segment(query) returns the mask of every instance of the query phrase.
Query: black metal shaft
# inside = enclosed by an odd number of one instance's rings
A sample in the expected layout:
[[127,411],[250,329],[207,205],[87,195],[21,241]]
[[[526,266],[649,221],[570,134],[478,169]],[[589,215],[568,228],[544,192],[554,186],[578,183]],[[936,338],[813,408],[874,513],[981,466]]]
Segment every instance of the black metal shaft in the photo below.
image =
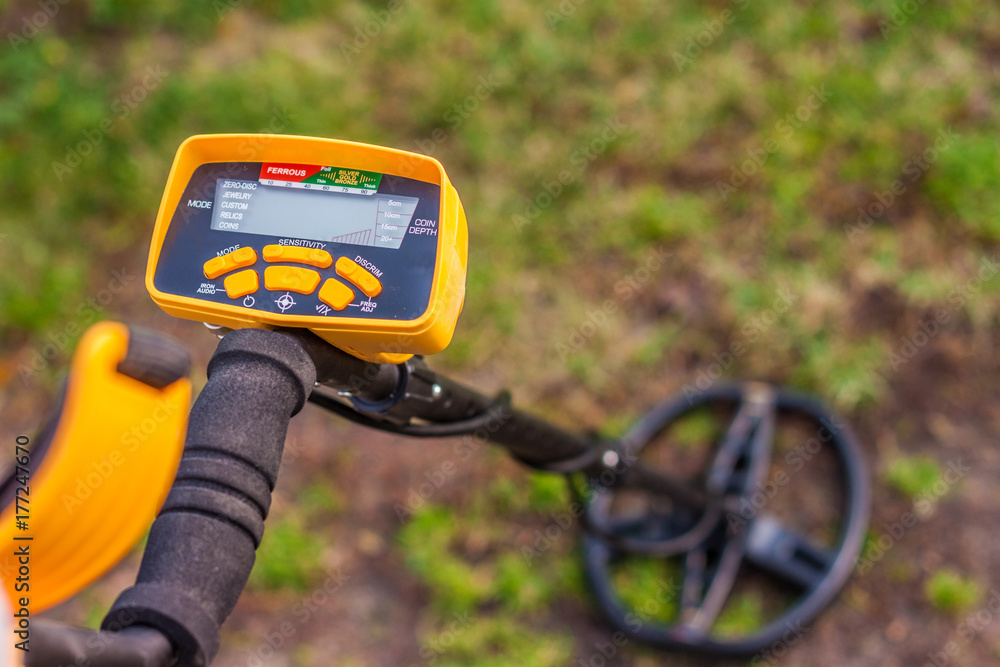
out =
[[400,420],[415,418],[434,423],[450,423],[489,413],[491,418],[472,433],[473,437],[504,446],[516,457],[530,465],[545,468],[580,459],[598,459],[601,453],[594,438],[564,430],[527,413],[510,407],[433,371],[417,357],[403,364],[381,364],[363,361],[335,347],[304,330],[281,330],[287,335],[294,337],[311,356],[317,368],[317,382],[349,395],[359,409],[378,413],[386,417]]
[[402,423],[415,418],[433,424],[449,424],[486,415],[467,435],[479,442],[489,442],[503,447],[524,464],[537,469],[559,473],[582,472],[594,483],[602,486],[625,485],[669,497],[677,503],[693,509],[702,509],[707,501],[704,492],[631,458],[614,443],[594,436],[561,428],[529,413],[512,407],[505,401],[487,396],[432,370],[417,356],[402,364],[380,364],[361,360],[300,329],[288,329],[281,332],[296,339],[312,358],[317,370],[317,382],[348,396],[358,410]]
[[163,667],[175,664],[173,647],[166,635],[152,628],[141,626],[133,626],[119,632],[100,632],[83,628],[74,628],[43,619],[38,619],[31,622],[32,639],[30,652],[25,654],[25,667],[43,667],[89,665],[98,665],[102,667]]

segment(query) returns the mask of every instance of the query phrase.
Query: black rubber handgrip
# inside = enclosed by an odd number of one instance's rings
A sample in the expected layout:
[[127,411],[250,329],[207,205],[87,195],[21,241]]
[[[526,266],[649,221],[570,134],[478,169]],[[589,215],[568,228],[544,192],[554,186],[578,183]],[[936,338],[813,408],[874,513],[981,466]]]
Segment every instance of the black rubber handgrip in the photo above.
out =
[[153,524],[135,586],[121,593],[101,626],[109,631],[136,625],[152,626],[164,633],[173,645],[181,665],[207,666],[219,650],[219,628],[231,612],[248,579],[262,535],[277,475],[289,421],[302,407],[314,385],[316,373],[312,360],[295,339],[273,331],[246,329],[230,332],[220,343],[208,367],[209,380],[193,406],[182,460],[173,486],[158,518]]

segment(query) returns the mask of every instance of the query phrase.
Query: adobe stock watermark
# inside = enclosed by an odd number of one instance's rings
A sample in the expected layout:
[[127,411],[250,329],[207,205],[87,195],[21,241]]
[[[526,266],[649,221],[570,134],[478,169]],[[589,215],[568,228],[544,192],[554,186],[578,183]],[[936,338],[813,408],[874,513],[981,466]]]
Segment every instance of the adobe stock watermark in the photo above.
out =
[[995,621],[1000,609],[1000,592],[995,587],[990,589],[990,596],[985,605],[978,610],[967,615],[956,627],[955,631],[959,637],[958,641],[950,640],[943,646],[941,651],[927,653],[928,660],[923,667],[946,667],[956,657],[961,653],[963,647],[969,643]]
[[213,6],[216,12],[217,18],[220,18],[225,14],[243,5],[246,0],[213,0]]
[[737,13],[744,10],[750,4],[750,0],[730,0],[736,8],[736,12],[728,8],[721,11],[713,18],[702,22],[700,29],[689,38],[682,50],[674,50],[671,55],[677,70],[682,73],[686,67],[690,67],[722,34],[727,26],[735,21]]
[[241,141],[236,150],[238,155],[246,161],[255,161],[262,151],[281,134],[297,116],[286,107],[274,107],[267,123],[257,129],[255,134]]
[[[531,546],[522,545],[520,551],[522,557],[528,564],[550,550],[565,533],[575,526],[585,513],[587,505],[574,499],[566,510],[550,513],[550,523],[543,529],[535,529],[535,541]],[[585,501],[589,503],[589,498],[596,490],[611,488],[625,475],[638,460],[638,454],[625,451],[607,451],[604,456],[614,455],[604,461],[605,465],[599,475],[586,479]]]
[[699,396],[713,386],[735,363],[749,349],[746,343],[753,344],[777,322],[779,317],[796,303],[799,297],[785,288],[780,288],[769,307],[746,320],[739,328],[743,339],[732,341],[726,351],[712,354],[713,360],[707,367],[699,369],[695,376],[694,382],[685,384],[682,388],[682,392],[690,404]]
[[285,620],[275,629],[266,634],[263,641],[254,648],[248,651],[244,664],[248,667],[263,667],[272,663],[272,659],[298,632],[299,628],[308,623],[312,616],[321,610],[351,577],[339,568],[332,572],[328,571],[326,579],[312,591],[298,600],[291,609],[295,622]]
[[119,440],[121,447],[110,451],[107,456],[98,461],[91,462],[91,469],[80,471],[75,480],[72,493],[64,492],[60,498],[67,514],[71,515],[80,507],[113,475],[125,464],[129,457],[140,449],[164,424],[180,411],[188,409],[187,401],[178,396],[160,398],[148,415],[138,415],[127,431],[122,433]]
[[556,351],[561,361],[565,362],[569,356],[583,349],[590,342],[600,329],[607,325],[611,316],[618,312],[620,308],[640,294],[645,286],[657,272],[661,270],[673,253],[667,253],[661,245],[647,251],[643,263],[637,268],[616,281],[613,289],[616,297],[607,299],[597,308],[588,309],[585,321],[573,328],[567,340],[556,343]]
[[106,307],[135,280],[135,276],[130,274],[125,267],[111,271],[112,276],[106,287],[99,290],[96,295],[89,297],[77,307],[74,319],[70,321],[59,331],[46,333],[44,344],[39,348],[32,349],[29,360],[18,366],[18,374],[22,381],[27,383],[45,369],[65,351],[79,335],[83,333],[89,325],[98,320],[104,312]]
[[554,30],[574,14],[577,10],[587,0],[562,0],[555,9],[546,9],[545,16],[549,28]]
[[605,121],[599,133],[583,145],[578,147],[570,154],[568,167],[561,169],[553,174],[551,180],[543,179],[540,190],[532,197],[524,199],[524,210],[511,216],[511,221],[517,231],[532,223],[561,196],[565,189],[588,170],[591,164],[621,137],[629,127],[617,116]]
[[772,667],[780,664],[785,655],[804,638],[811,628],[802,625],[801,621],[790,622],[786,621],[785,625],[786,629],[782,636],[771,645],[753,656],[749,664],[753,667]]
[[403,9],[404,4],[402,0],[389,0],[383,9],[370,9],[368,20],[362,24],[355,25],[353,30],[354,36],[350,43],[343,39],[340,44],[340,50],[348,64],[374,41]]
[[935,507],[954,485],[967,475],[971,467],[962,464],[961,458],[947,462],[945,471],[930,489],[914,498],[913,509],[905,512],[894,522],[884,522],[882,526],[884,530],[858,558],[855,564],[855,568],[860,576],[864,576],[905,536],[906,532],[918,524],[922,518],[930,517]]
[[101,145],[106,137],[113,132],[118,123],[128,118],[139,105],[158,87],[169,74],[161,65],[147,67],[139,84],[114,99],[110,108],[110,114],[100,121],[95,127],[84,130],[81,134],[82,139],[75,144],[66,146],[66,152],[63,162],[53,161],[52,166],[55,175],[60,182],[77,167]]
[[[243,162],[254,162],[260,155],[288,126],[297,116],[286,107],[274,107],[267,123],[257,129],[255,133],[240,141],[236,148],[236,152]],[[210,211],[214,203],[216,185],[214,180],[208,180],[200,188],[189,192],[185,206],[179,207],[184,224],[189,224],[200,216],[205,211]],[[240,162],[232,162],[230,167],[235,168],[240,167]]]
[[422,642],[418,654],[421,659],[421,663],[410,663],[409,667],[420,667],[424,665],[433,665],[454,645],[460,636],[466,632],[472,622],[468,611],[454,613],[451,621],[444,630],[440,631],[434,638]]
[[940,158],[941,154],[950,149],[959,135],[950,128],[939,130],[932,145],[919,154],[913,155],[902,165],[902,176],[893,181],[886,190],[872,192],[873,201],[864,207],[858,207],[855,223],[844,223],[843,229],[849,241],[854,244],[869,230],[876,220],[880,219],[913,184]]
[[54,18],[64,5],[68,4],[71,0],[40,0],[37,4],[37,11],[27,13],[22,17],[20,29],[17,33],[8,31],[7,39],[12,49],[16,52],[41,32]]
[[[830,443],[845,426],[836,416],[820,419],[820,426],[815,435],[796,446],[785,454],[782,467],[778,467],[767,479],[757,484],[755,489],[749,495],[740,498],[739,506],[727,508],[726,516],[729,529],[743,528],[761,513],[782,488],[790,483],[793,475],[801,472],[826,444]],[[786,469],[790,469],[791,475]]]
[[[666,580],[657,577],[655,586],[649,593],[649,597],[626,614],[624,620],[626,626],[632,634],[640,632],[644,626],[657,618],[675,604],[682,589],[682,583],[671,577]],[[609,667],[622,649],[629,644],[630,638],[624,631],[618,630],[611,635],[608,641],[595,642],[593,652],[587,656],[579,658],[574,667]]]
[[[497,90],[509,84],[495,73],[491,72],[477,78],[475,85],[468,93],[454,102],[442,116],[443,125],[434,128],[426,138],[415,140],[413,152],[434,158],[436,152],[449,138],[453,132],[457,130],[484,105],[486,101],[494,95]],[[423,163],[419,156],[401,156],[400,161],[400,175],[411,176]]]
[[950,307],[938,309],[932,317],[921,320],[913,333],[900,338],[900,344],[888,352],[888,360],[894,372],[918,356],[923,348],[929,344],[952,318],[953,312],[966,304],[970,297],[977,295],[983,290],[984,283],[1000,271],[1000,264],[996,256],[982,259],[976,275],[968,279],[961,285],[951,290],[946,297]]
[[888,18],[879,18],[878,25],[883,38],[899,30],[909,22],[921,6],[925,4],[927,0],[905,0],[894,5]]
[[757,149],[747,149],[746,153],[748,157],[739,164],[731,166],[730,178],[726,181],[716,181],[716,186],[720,199],[724,202],[741,187],[766,164],[770,157],[778,151],[780,139],[786,139],[803,126],[812,118],[814,112],[818,111],[832,96],[832,92],[828,90],[824,83],[819,86],[812,86],[804,102],[797,107],[794,112],[790,112],[776,122],[767,139]]
[[535,529],[535,541],[531,546],[522,545],[520,550],[522,558],[529,564],[551,549],[565,533],[571,529],[586,512],[586,507],[578,501],[572,501],[568,509],[564,511],[552,513],[550,518],[552,522],[543,529]]
[[[94,663],[92,658],[103,655],[115,646],[124,630],[130,627],[134,627],[139,618],[138,612],[131,609],[125,608],[116,613],[115,618],[99,633],[88,634],[86,641],[86,648],[91,658],[79,657],[71,663],[59,662],[59,667],[92,667]],[[14,630],[13,634],[23,639],[25,645],[30,644],[30,639],[20,634],[27,630]],[[24,650],[29,651],[26,645]]]
[[393,509],[398,519],[402,522],[425,506],[433,497],[458,471],[459,467],[455,460],[467,463],[475,453],[489,443],[491,435],[499,431],[511,417],[512,413],[506,405],[498,405],[489,409],[482,424],[470,434],[463,436],[459,442],[454,445],[451,458],[444,461],[436,469],[424,474],[425,481],[415,487],[411,486],[408,490],[405,504],[394,503]]

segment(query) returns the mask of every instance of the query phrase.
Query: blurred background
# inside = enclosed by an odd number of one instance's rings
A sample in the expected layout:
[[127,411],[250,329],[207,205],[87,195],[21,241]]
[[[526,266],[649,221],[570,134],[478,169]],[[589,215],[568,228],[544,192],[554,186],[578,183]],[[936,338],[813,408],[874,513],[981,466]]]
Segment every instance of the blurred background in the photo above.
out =
[[[239,0],[31,0],[0,5],[0,443],[37,429],[82,328],[102,318],[158,327],[194,350],[197,387],[216,341],[201,325],[167,318],[147,299],[142,280],[149,236],[173,154],[184,137],[207,132],[289,133],[349,139],[431,154],[444,164],[463,199],[471,227],[468,294],[454,342],[431,363],[488,392],[511,387],[515,401],[561,423],[616,435],[657,400],[731,376],[783,382],[821,395],[856,429],[874,474],[874,515],[864,558],[838,602],[782,657],[758,656],[754,664],[981,665],[1000,663],[1000,618],[995,617],[1000,576],[998,319],[1000,10],[992,3],[929,0],[668,2],[636,0],[288,2]],[[219,665],[590,665],[610,633],[587,595],[572,529],[528,559],[524,554],[568,505],[560,478],[528,473],[499,452],[480,447],[442,476],[442,462],[456,457],[454,441],[407,441],[364,431],[309,408],[293,424],[274,510],[249,589],[227,626]],[[95,626],[138,566],[138,553],[50,617]],[[770,600],[749,590],[727,606],[719,632],[739,632],[761,624]],[[706,664],[628,645],[606,662],[610,665]],[[674,439],[677,452],[703,449],[715,431],[710,419],[694,418]],[[640,591],[666,575],[656,563],[634,563],[623,582]],[[909,510],[919,521],[901,533],[892,526]],[[427,499],[412,494],[441,476]]]

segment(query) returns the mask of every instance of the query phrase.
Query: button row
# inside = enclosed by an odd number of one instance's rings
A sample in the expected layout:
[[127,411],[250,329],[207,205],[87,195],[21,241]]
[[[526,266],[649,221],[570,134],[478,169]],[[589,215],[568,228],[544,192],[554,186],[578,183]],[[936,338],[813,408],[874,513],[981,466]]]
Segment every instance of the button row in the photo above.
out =
[[[290,267],[268,267],[265,271],[265,287],[271,291],[291,291],[304,294],[311,294],[317,287],[321,279],[320,275],[315,271]],[[355,298],[355,293],[351,288],[334,279],[328,279],[318,293],[318,298],[336,311],[344,310]],[[226,277],[224,284],[228,296],[233,299],[244,297],[259,290],[259,277],[257,272],[251,269],[239,272]]]
[[[265,286],[270,290],[276,291],[283,290],[309,294],[316,290],[321,278],[317,272],[296,267],[266,267],[265,272]],[[269,245],[263,248],[263,259],[268,262],[295,262],[326,269],[333,264],[333,258],[328,251],[291,246]],[[368,297],[376,297],[382,292],[382,284],[371,272],[347,257],[340,257],[336,263],[336,273],[354,284]],[[210,279],[214,279],[228,272],[253,265],[257,260],[257,254],[252,248],[244,247],[230,253],[210,259],[203,267],[205,276]],[[254,270],[227,277],[224,281],[228,296],[235,298],[254,292],[259,288],[259,276]],[[255,287],[248,291],[250,277],[246,274],[252,274]],[[234,290],[229,289],[231,278]]]

